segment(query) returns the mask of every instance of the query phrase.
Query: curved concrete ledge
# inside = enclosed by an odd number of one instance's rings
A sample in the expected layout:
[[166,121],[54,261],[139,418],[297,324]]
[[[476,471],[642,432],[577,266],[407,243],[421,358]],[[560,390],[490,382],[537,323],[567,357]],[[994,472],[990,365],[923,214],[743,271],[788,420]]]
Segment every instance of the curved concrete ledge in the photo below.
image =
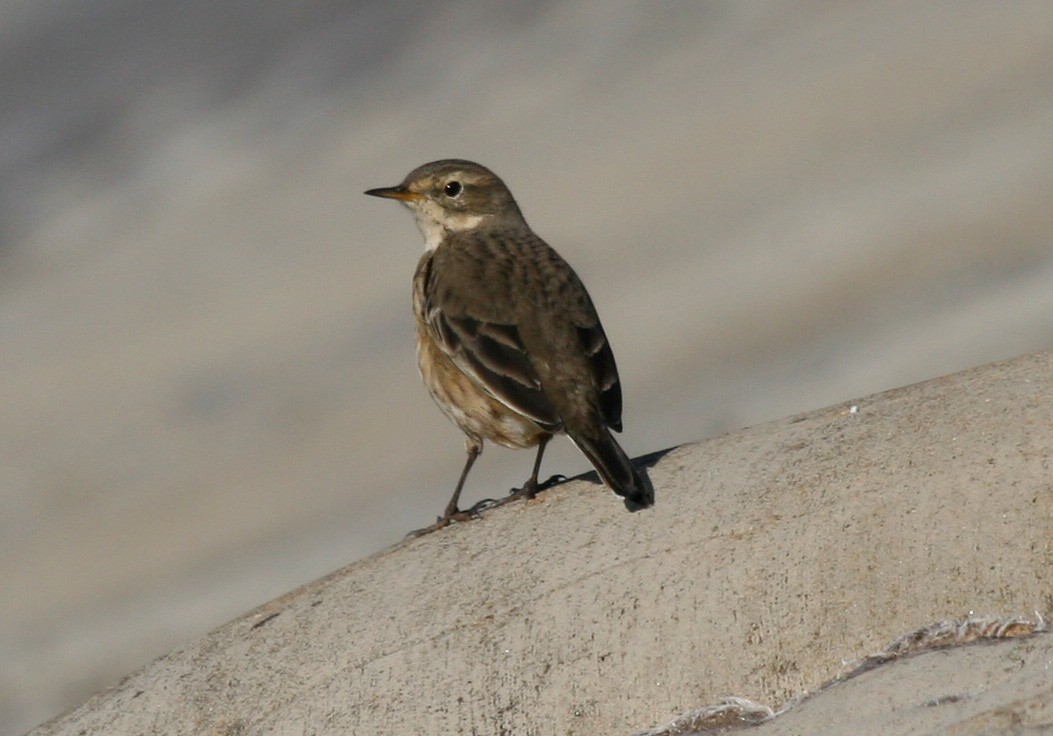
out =
[[[688,736],[748,728],[759,736],[840,736],[844,734],[884,736],[942,733],[972,734],[1037,732],[1040,728],[1053,730],[1053,679],[1047,675],[1053,656],[1053,641],[1041,616],[1025,617],[971,617],[965,620],[938,622],[901,636],[885,649],[842,668],[842,672],[815,691],[795,698],[779,712],[744,698],[726,697],[717,703],[690,711],[665,725],[637,736]],[[981,642],[989,646],[968,649],[968,645]]]
[[[490,511],[481,519],[408,541],[290,593],[155,662],[33,734],[251,734],[268,733],[417,734],[629,734],[654,727],[705,703],[733,694],[777,706],[835,676],[830,663],[857,659],[904,632],[943,618],[1053,611],[1053,356],[1044,353],[1011,360],[676,448],[650,468],[659,503],[654,510],[630,514],[601,487],[586,480],[565,483],[533,501]],[[822,695],[859,698],[870,675]]]

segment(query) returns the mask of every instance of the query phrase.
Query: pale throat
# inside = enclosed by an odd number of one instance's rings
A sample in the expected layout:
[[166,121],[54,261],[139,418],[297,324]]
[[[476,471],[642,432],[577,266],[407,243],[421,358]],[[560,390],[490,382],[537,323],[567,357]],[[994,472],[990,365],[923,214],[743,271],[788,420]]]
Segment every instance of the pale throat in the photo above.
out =
[[441,222],[429,212],[417,210],[415,214],[418,227],[425,241],[425,251],[433,251],[442,243],[447,233],[462,232],[476,228],[485,219],[486,215],[451,214],[443,211]]

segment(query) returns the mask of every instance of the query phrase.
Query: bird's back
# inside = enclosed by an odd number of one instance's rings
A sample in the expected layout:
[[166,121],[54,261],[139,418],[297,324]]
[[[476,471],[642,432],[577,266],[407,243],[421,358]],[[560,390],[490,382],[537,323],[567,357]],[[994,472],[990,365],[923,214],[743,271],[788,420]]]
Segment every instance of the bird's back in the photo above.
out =
[[566,261],[524,224],[521,229],[496,231],[483,229],[449,235],[443,245],[431,254],[430,272],[425,290],[432,308],[437,306],[449,319],[468,319],[511,328],[528,358],[536,380],[560,416],[598,416],[606,426],[621,430],[621,391],[614,359],[594,306],[582,282]]

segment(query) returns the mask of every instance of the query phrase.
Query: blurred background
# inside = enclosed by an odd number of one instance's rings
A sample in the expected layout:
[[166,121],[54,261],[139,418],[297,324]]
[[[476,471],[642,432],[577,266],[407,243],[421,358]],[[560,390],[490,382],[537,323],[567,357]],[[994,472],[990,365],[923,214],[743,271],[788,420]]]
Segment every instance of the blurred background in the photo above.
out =
[[[150,660],[279,594],[394,543],[441,512],[463,463],[462,436],[433,406],[416,374],[409,283],[423,244],[408,212],[362,194],[365,188],[394,184],[424,161],[446,157],[477,159],[505,178],[533,227],[573,264],[590,288],[617,355],[625,393],[625,448],[636,455],[1053,345],[1053,5],[1042,2],[492,2],[417,3],[406,0],[6,0],[0,37],[0,733],[18,733],[70,707]],[[533,455],[489,447],[470,477],[465,502],[502,494],[527,476]],[[562,440],[551,448],[542,472],[575,475],[589,466]],[[597,487],[597,503],[617,503]]]

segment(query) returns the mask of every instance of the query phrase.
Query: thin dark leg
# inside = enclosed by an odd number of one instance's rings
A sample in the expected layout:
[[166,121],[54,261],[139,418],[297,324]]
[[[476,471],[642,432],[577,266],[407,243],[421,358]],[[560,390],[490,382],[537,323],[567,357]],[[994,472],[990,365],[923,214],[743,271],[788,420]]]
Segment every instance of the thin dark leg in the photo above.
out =
[[481,454],[482,448],[482,441],[472,438],[467,438],[465,444],[467,455],[467,459],[453,494],[439,522],[448,521],[459,513],[458,504],[459,498],[469,472],[477,457]]
[[541,439],[538,449],[533,467],[531,476],[524,485],[523,490],[527,499],[531,499],[535,496],[539,489],[538,480],[538,476],[545,448],[552,436],[548,435]]
[[499,500],[485,499],[466,511],[460,511],[458,507],[459,497],[469,472],[475,460],[481,453],[483,444],[481,440],[468,438],[465,443],[467,458],[455,490],[442,517],[431,526],[411,532],[408,536],[414,537],[421,536],[445,527],[454,521],[466,520],[477,516],[486,510],[498,507],[518,498],[533,498],[537,493],[565,480],[565,476],[559,475],[553,476],[543,483],[538,483],[538,478],[545,448],[552,436],[549,435],[540,440],[531,475],[522,488],[513,490],[509,495]]

